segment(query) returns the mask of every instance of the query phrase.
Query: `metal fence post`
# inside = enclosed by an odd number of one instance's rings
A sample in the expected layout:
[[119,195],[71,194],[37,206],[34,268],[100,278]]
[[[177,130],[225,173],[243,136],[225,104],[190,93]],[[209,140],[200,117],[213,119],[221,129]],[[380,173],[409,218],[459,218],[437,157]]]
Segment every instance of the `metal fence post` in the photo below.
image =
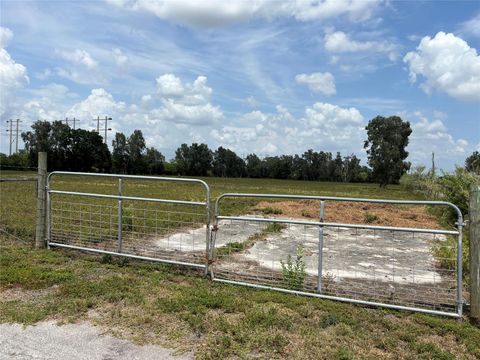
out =
[[470,315],[472,319],[478,323],[480,323],[480,185],[473,185],[470,190],[469,213],[469,225],[470,257],[470,301],[471,305],[470,310]]
[[47,167],[47,152],[38,152],[38,164],[37,187],[37,207],[36,226],[35,247],[38,249],[45,248],[46,244],[46,214],[47,210],[46,195]]
[[[318,252],[319,250],[318,259],[318,271],[317,288],[317,292],[320,293],[322,292],[322,288],[323,266],[323,253],[324,231],[324,226],[320,224],[319,229],[319,239]],[[324,211],[325,201],[321,200],[320,203],[320,220],[319,220],[322,224],[324,221]]]
[[123,216],[122,197],[121,199],[122,193],[122,178],[118,178],[118,197],[119,195],[118,204],[118,252],[121,253],[122,251],[122,244],[123,240],[122,236],[123,220]]

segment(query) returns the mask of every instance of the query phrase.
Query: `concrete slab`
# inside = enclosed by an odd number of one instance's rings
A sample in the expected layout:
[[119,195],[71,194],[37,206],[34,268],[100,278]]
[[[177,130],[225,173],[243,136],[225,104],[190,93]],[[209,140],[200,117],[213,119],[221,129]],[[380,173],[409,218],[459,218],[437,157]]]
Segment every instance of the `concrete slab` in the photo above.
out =
[[[324,228],[323,274],[335,280],[359,278],[369,280],[391,282],[402,284],[433,284],[442,282],[441,276],[436,270],[435,261],[431,249],[434,241],[446,241],[446,236],[421,233],[395,232],[374,230],[339,228]],[[248,272],[255,273],[267,270],[277,272],[282,272],[281,261],[285,262],[289,254],[295,256],[297,247],[302,246],[304,251],[305,270],[308,275],[317,276],[318,272],[319,236],[319,227],[291,224],[279,232],[268,234],[264,240],[258,241],[250,248],[242,252],[234,254],[230,258],[236,264],[230,264],[238,269],[243,268]],[[153,241],[158,249],[180,251],[186,253],[205,249],[205,225],[204,227],[179,232]],[[219,224],[219,229],[216,235],[216,247],[220,248],[229,243],[246,241],[249,237],[264,230],[268,224],[242,221],[222,220]]]
[[[431,252],[433,235],[401,232],[362,230],[342,228],[334,229],[325,227],[324,232],[323,274],[328,274],[338,280],[344,278],[360,278],[379,281],[416,284],[441,282],[441,275],[435,271],[435,260]],[[289,225],[287,229],[275,234],[271,234],[263,241],[256,242],[254,246],[242,254],[246,261],[257,261],[260,266],[277,271],[282,271],[281,261],[286,261],[289,254],[295,256],[297,247],[303,246],[306,274],[317,276],[318,272],[319,236],[319,229],[311,226],[297,225]],[[445,241],[445,236],[436,236],[436,241]]]
[[[185,252],[189,252],[205,250],[206,246],[206,225],[199,228],[187,230],[154,240],[154,245],[163,250],[171,250]],[[263,224],[253,224],[244,222],[225,220],[221,220],[219,223],[219,230],[216,236],[216,247],[222,247],[229,243],[238,242],[242,242],[246,240],[251,236],[265,228],[267,226]]]
[[101,334],[100,330],[88,323],[74,324],[59,326],[52,321],[48,321],[32,326],[23,327],[19,324],[0,324],[0,359],[14,359],[21,360],[25,359],[60,360],[103,360],[107,359],[130,360],[156,360],[160,359],[169,360],[181,360],[194,359],[192,354],[174,356],[170,350],[157,346],[138,346],[128,341]]

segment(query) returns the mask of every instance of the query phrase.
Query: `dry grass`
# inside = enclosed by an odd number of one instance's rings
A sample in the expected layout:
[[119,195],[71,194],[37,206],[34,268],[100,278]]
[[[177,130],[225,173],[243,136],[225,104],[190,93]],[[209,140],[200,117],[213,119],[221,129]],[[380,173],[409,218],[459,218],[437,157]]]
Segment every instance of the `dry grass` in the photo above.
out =
[[[428,213],[426,206],[411,206],[387,204],[343,202],[327,201],[325,207],[325,221],[328,222],[358,224],[363,224],[367,223],[375,225],[426,228],[439,229],[440,227],[436,218],[432,215]],[[309,200],[303,200],[301,201],[285,201],[271,202],[263,201],[257,204],[255,209],[260,210],[266,208],[276,209],[281,211],[281,215],[272,215],[279,217],[301,218],[308,219],[319,219],[319,201]],[[371,215],[375,219],[371,221],[366,221],[367,214]]]

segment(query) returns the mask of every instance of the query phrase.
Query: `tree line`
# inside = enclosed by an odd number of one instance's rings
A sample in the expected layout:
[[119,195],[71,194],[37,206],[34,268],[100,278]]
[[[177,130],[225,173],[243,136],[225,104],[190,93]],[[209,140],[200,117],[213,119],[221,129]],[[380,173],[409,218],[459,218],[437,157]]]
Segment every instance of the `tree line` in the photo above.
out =
[[25,144],[25,151],[8,157],[3,157],[1,162],[4,166],[9,161],[24,166],[36,166],[38,152],[43,151],[48,152],[48,171],[56,170],[90,172],[111,172],[123,174],[134,174],[200,176],[265,178],[349,182],[361,182],[370,181],[371,170],[367,167],[360,165],[360,159],[353,154],[343,157],[339,152],[334,155],[330,152],[309,150],[300,155],[284,155],[261,158],[252,153],[243,159],[230,149],[221,146],[215,150],[211,150],[207,144],[182,144],[176,149],[174,158],[168,162],[160,151],[152,147],[147,147],[142,131],[136,129],[129,137],[119,131],[114,137],[111,151],[97,132],[80,129],[74,129],[60,121],[37,121],[32,126],[32,130],[22,133],[22,138]]
[[[20,167],[36,166],[38,152],[43,151],[48,153],[48,171],[57,170],[91,172],[110,172],[124,174],[136,174],[233,177],[267,178],[300,180],[346,182],[377,182],[382,186],[392,183],[398,183],[401,176],[409,170],[411,164],[405,160],[409,153],[405,150],[412,130],[409,123],[397,116],[385,117],[377,116],[366,125],[367,137],[364,144],[368,157],[368,166],[360,165],[360,159],[354,154],[343,156],[339,151],[335,154],[323,151],[307,150],[303,154],[272,156],[261,158],[253,153],[243,159],[230,149],[221,146],[215,150],[211,150],[206,144],[182,144],[176,149],[174,158],[167,162],[164,155],[154,147],[147,147],[141,130],[135,130],[128,137],[120,132],[116,133],[112,143],[112,152],[97,132],[80,129],[74,129],[60,121],[49,122],[39,120],[32,125],[32,130],[22,133],[22,138],[25,144],[25,150],[9,157],[0,153],[0,166],[4,168],[16,165]],[[466,163],[467,168],[477,172],[479,168],[478,152],[469,157]]]

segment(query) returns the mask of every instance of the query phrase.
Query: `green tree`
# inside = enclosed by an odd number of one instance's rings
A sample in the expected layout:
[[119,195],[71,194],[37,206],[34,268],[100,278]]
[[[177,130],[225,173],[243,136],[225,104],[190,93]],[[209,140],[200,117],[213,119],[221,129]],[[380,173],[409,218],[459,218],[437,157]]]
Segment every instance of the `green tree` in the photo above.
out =
[[57,170],[82,171],[110,171],[111,165],[110,153],[107,146],[103,142],[102,138],[97,132],[79,129],[73,130],[69,126],[58,121],[52,123],[45,121],[37,121],[32,126],[32,131],[22,132],[22,138],[25,144],[25,149],[29,152],[30,165],[36,166],[38,152],[43,151],[48,152],[48,171]]
[[331,162],[332,166],[331,165],[332,172],[332,180],[336,182],[340,182],[344,181],[344,168],[343,159],[340,153],[341,152],[337,152],[335,159]]
[[262,160],[255,154],[249,154],[246,158],[246,172],[248,177],[253,178],[260,178],[264,177],[264,173],[263,169]]
[[181,175],[196,176],[206,176],[211,169],[213,157],[211,151],[206,144],[200,144],[194,143],[191,146],[183,144],[175,151],[175,162],[177,165],[177,170]]
[[71,144],[69,148],[69,154],[66,160],[66,168],[71,171],[94,172],[109,172],[111,169],[111,155],[107,146],[103,141],[103,139],[96,131],[89,131],[82,129],[76,129],[70,131],[71,137]]
[[128,171],[129,155],[126,136],[122,133],[115,133],[115,138],[112,142],[112,169],[114,173],[126,174]]
[[385,187],[391,183],[398,183],[399,179],[410,168],[410,163],[403,161],[408,157],[408,153],[405,149],[409,141],[409,136],[412,131],[409,122],[404,122],[399,116],[393,116],[386,118],[382,116],[378,116],[368,122],[366,128],[368,137],[364,144],[364,148],[367,149],[368,158],[368,162],[373,171],[372,175],[375,181],[379,183],[380,187]]
[[465,164],[465,169],[470,172],[480,175],[480,153],[477,151],[475,151],[466,159]]
[[128,157],[128,172],[131,174],[139,174],[147,172],[147,168],[144,157],[146,149],[146,144],[141,130],[135,130],[130,136],[127,141]]
[[68,153],[71,142],[70,127],[60,121],[51,122],[38,120],[31,126],[33,131],[28,131],[21,134],[23,140],[25,144],[25,148],[29,154],[31,166],[36,166],[37,162],[38,152],[47,152],[49,157],[48,164],[48,169],[65,170],[67,167],[66,160],[69,155]]
[[245,162],[232,150],[219,147],[213,154],[212,173],[213,171],[214,176],[223,177],[241,177],[245,175]]
[[355,156],[356,155],[352,154],[351,155],[344,158],[343,161],[343,181],[346,182],[355,182],[359,181],[360,173],[361,172],[360,159]]
[[153,147],[151,147],[146,149],[146,152],[144,157],[148,174],[152,175],[157,174],[163,174],[164,172],[164,168],[165,158],[158,150]]

